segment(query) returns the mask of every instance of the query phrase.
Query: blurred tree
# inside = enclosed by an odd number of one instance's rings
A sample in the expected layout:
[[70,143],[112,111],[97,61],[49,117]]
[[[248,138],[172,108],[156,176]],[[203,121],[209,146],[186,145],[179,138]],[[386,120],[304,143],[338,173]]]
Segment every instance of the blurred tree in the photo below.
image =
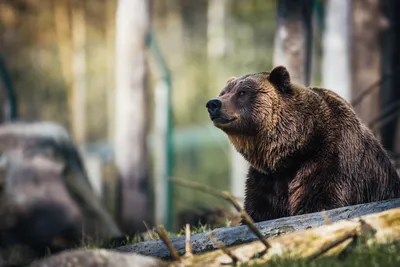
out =
[[[60,0],[58,1],[53,1],[54,13],[54,19],[55,31],[57,39],[59,58],[62,75],[67,88],[70,88],[71,84],[72,70],[72,60],[71,62],[72,54],[72,47],[71,43],[72,41],[71,30],[70,11],[69,0]],[[69,105],[70,112],[72,112],[73,107],[72,102]],[[69,101],[72,100],[70,97]]]
[[350,11],[351,5],[348,1],[336,0],[327,0],[325,3],[325,19],[323,35],[323,47],[322,70],[322,75],[323,87],[333,90],[348,101],[350,101],[351,76],[350,61],[350,48],[349,44],[350,40],[350,31],[351,27],[350,20]]
[[146,141],[149,130],[148,91],[147,85],[148,73],[146,55],[146,38],[149,30],[150,18],[148,2],[143,0],[118,0],[116,19],[116,82],[115,155],[116,163],[119,174],[119,203],[121,226],[126,232],[144,230],[143,220],[147,221],[149,217],[148,183],[150,178],[148,151]]
[[291,0],[278,0],[277,11],[277,28],[276,30],[273,60],[275,65],[282,65],[286,66],[291,74],[292,80],[297,83],[308,85],[310,81],[311,65],[311,55],[312,33],[312,29],[311,29],[313,1],[311,0],[299,0],[295,1]]
[[[225,28],[225,24],[227,20],[228,12],[228,0],[208,0],[207,17],[207,50],[209,67],[208,65],[209,77],[215,75],[216,85],[217,88],[223,88],[228,77],[233,76],[227,72],[232,70],[230,70],[223,61],[224,57],[227,53],[229,39]],[[231,165],[230,186],[230,190],[235,196],[242,197],[244,196],[245,185],[245,181],[248,165],[246,160],[236,150],[233,146],[230,146],[230,161]],[[213,84],[209,84],[209,86],[214,86]]]
[[54,17],[60,62],[62,74],[68,91],[69,91],[68,98],[70,121],[70,128],[75,141],[80,145],[84,143],[86,135],[86,126],[85,122],[86,116],[86,92],[86,55],[85,51],[86,39],[86,32],[85,9],[84,1],[78,1],[62,0],[53,2],[54,8]]
[[[352,99],[354,99],[367,89],[378,81],[381,75],[381,44],[380,39],[383,22],[379,0],[357,0],[351,2],[351,20],[349,21],[352,29],[350,37],[351,41],[350,51],[351,59],[351,90]],[[354,106],[355,110],[363,122],[367,123],[376,118],[379,112],[379,85],[367,96],[359,104]],[[339,58],[336,55],[336,60]]]
[[72,122],[72,131],[74,138],[78,145],[82,145],[85,143],[86,135],[86,55],[85,51],[86,39],[85,1],[77,0],[72,1],[71,10],[72,20],[73,60],[73,73],[71,97],[73,106],[71,110]]
[[17,120],[17,99],[16,94],[11,77],[9,72],[5,61],[2,55],[0,53],[0,89],[2,90],[3,102],[3,118],[4,122],[9,122]]
[[114,55],[113,51],[115,51],[115,7],[116,1],[112,0],[106,0],[105,13],[106,11],[106,31],[107,61],[107,109],[108,107],[107,115],[108,113],[107,123],[108,131],[107,136],[110,142],[114,137],[114,121],[115,113],[114,115],[115,103],[115,92],[114,88],[115,82],[114,69],[115,63],[114,59],[115,55]]
[[396,0],[382,0],[380,2],[384,16],[388,21],[389,27],[383,31],[382,46],[382,88],[380,92],[381,100],[382,113],[390,107],[390,108],[381,124],[381,132],[380,130],[383,146],[390,152],[399,151],[400,142],[398,136],[398,121],[400,94],[400,81],[397,74],[400,72],[400,50],[398,49],[400,45],[400,17],[397,12],[400,8],[400,1]]
[[212,58],[217,57],[218,58],[225,55],[227,50],[227,39],[225,29],[225,25],[227,9],[227,0],[208,0],[207,19],[207,48],[208,56]]

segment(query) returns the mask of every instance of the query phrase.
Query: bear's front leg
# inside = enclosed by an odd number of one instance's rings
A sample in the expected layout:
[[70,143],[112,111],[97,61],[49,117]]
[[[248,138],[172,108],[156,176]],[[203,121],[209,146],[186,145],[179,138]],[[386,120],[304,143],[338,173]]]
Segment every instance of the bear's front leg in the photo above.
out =
[[287,182],[286,184],[281,181],[274,179],[274,177],[264,174],[251,167],[250,166],[246,183],[244,206],[245,210],[255,222],[264,221],[289,216],[288,207],[288,191]]
[[289,185],[288,191],[289,195],[288,206],[290,216],[318,212],[346,206],[350,204],[348,199],[344,193],[346,189],[332,176],[330,180],[329,174],[320,173],[316,175],[311,175],[307,177],[295,178]]

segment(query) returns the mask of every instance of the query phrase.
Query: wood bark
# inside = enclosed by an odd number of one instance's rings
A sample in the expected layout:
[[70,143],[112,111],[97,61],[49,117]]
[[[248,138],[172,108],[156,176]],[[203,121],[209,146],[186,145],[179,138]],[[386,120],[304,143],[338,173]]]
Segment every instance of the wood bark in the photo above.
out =
[[[61,0],[53,2],[54,8],[54,23],[58,46],[58,50],[60,65],[61,70],[64,81],[69,91],[70,89],[72,74],[72,54],[71,25],[69,13],[70,11],[69,0]],[[72,111],[72,103],[69,103],[69,107]],[[67,100],[70,101],[70,99]]]
[[107,0],[105,9],[106,15],[106,44],[107,50],[106,54],[107,68],[107,75],[106,79],[107,87],[107,132],[108,130],[107,136],[108,140],[112,143],[114,136],[114,131],[115,127],[114,123],[115,113],[115,75],[114,71],[115,61],[115,32],[116,0]]
[[[381,31],[381,25],[382,17],[379,0],[358,0],[356,1],[351,1],[351,17],[350,25],[352,29],[350,37],[351,39],[350,53],[351,65],[351,94],[353,100],[370,86],[378,81],[381,76],[381,42],[379,42]],[[368,124],[372,120],[379,114],[379,85],[367,96],[366,96],[360,104],[354,107],[355,111],[360,117],[363,122]]]
[[149,172],[148,153],[146,141],[149,129],[147,78],[148,74],[146,55],[146,38],[149,28],[149,17],[148,2],[141,0],[118,0],[116,19],[116,112],[115,125],[116,129],[115,138],[115,158],[119,176],[119,205],[121,226],[126,232],[141,231],[145,230],[143,221],[148,222],[148,216],[150,212],[148,198],[148,186]]
[[212,59],[220,58],[226,54],[227,48],[227,41],[225,29],[225,25],[227,9],[228,0],[208,0],[207,17],[207,49],[208,57]]
[[[234,247],[230,249],[230,253],[240,259],[236,264],[241,263],[259,266],[277,257],[289,259],[295,259],[312,260],[319,257],[337,255],[343,251],[351,252],[352,244],[356,244],[356,237],[363,237],[358,239],[362,245],[366,246],[373,245],[375,241],[378,244],[387,244],[400,239],[400,208],[391,210],[355,219],[341,221],[334,224],[326,225],[316,228],[292,233],[269,240],[270,249],[266,250],[264,245],[259,241],[244,245]],[[180,266],[221,266],[232,265],[232,260],[227,254],[220,250],[183,259]]]
[[[206,233],[202,233],[191,236],[191,240],[193,253],[201,253],[219,248],[211,242],[208,236],[212,233],[218,241],[223,243],[227,247],[251,242],[257,240],[256,236],[249,230],[247,226],[237,226],[239,227],[221,228]],[[280,234],[306,229],[312,227],[317,227],[325,224],[324,218],[322,212],[314,213],[295,216],[283,218],[257,223],[257,225],[263,235],[270,239]],[[394,208],[400,207],[400,198],[393,200],[356,205],[326,211],[326,214],[332,222],[356,217],[383,211]],[[153,256],[159,258],[169,259],[170,253],[162,241],[157,240],[153,240],[117,248],[116,251],[129,252],[133,252],[144,255]],[[185,236],[170,239],[173,245],[180,255],[183,255],[185,251]]]
[[[317,258],[335,255],[345,252],[350,253],[356,244],[363,246],[368,246],[376,244],[388,244],[400,239],[400,207],[381,212],[334,223],[329,222],[325,225],[311,229],[302,230],[273,238],[268,240],[268,250],[260,240],[247,244],[226,248],[209,233],[209,238],[223,248],[218,250],[198,255],[187,254],[183,256],[175,255],[176,260],[168,262],[158,259],[146,257],[142,255],[100,250],[78,250],[61,253],[36,262],[31,267],[48,266],[57,266],[74,264],[98,266],[115,266],[128,267],[134,264],[142,266],[235,266],[243,264],[259,266],[279,257],[285,259],[301,259],[309,261]],[[195,243],[192,235],[191,244]],[[138,244],[144,246],[144,242]],[[375,205],[378,203],[369,203]],[[353,207],[345,207],[352,209]]]
[[74,138],[78,145],[82,146],[85,142],[86,134],[86,54],[85,50],[86,40],[86,31],[85,8],[84,1],[74,1],[71,6],[73,11],[71,13],[72,17],[72,33],[73,55],[73,65],[72,93],[71,95],[73,108],[72,109],[72,133]]
[[322,70],[323,87],[332,90],[348,101],[351,101],[351,85],[350,62],[350,49],[349,45],[350,23],[350,4],[348,1],[334,0],[328,0],[325,4],[326,15],[325,16],[325,28],[323,34],[323,47]]
[[394,152],[399,150],[399,146],[398,129],[399,125],[398,120],[399,108],[398,101],[400,101],[400,89],[399,91],[400,82],[397,75],[400,73],[400,53],[398,48],[400,44],[400,18],[397,11],[400,7],[400,2],[396,0],[384,0],[380,2],[384,18],[387,20],[389,27],[385,28],[382,33],[382,74],[385,78],[382,82],[382,88],[380,92],[380,102],[382,109],[392,107],[387,113],[384,120],[386,122],[380,124],[379,128],[381,135],[383,147],[390,152]]
[[301,0],[297,1],[287,0],[278,0],[277,17],[277,27],[275,39],[273,61],[274,66],[278,65],[282,65],[286,66],[291,74],[293,82],[309,86],[311,70],[311,54],[312,32],[311,27],[312,15],[312,1],[308,0]]
[[85,9],[84,2],[78,1],[63,0],[54,2],[54,18],[59,54],[60,64],[62,75],[68,91],[68,102],[69,118],[71,131],[75,141],[80,145],[84,144],[86,132],[86,55],[85,51],[86,39],[86,28]]

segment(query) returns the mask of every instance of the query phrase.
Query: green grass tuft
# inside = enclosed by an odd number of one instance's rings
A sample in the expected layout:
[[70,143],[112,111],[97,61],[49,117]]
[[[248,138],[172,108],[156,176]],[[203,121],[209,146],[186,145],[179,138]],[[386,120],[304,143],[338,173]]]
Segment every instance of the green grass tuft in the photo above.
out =
[[[396,243],[384,245],[374,245],[370,247],[366,247],[362,245],[358,245],[353,248],[342,255],[322,258],[317,259],[309,262],[305,260],[295,259],[287,259],[277,258],[263,265],[251,265],[254,266],[285,267],[315,267],[319,266],[324,267],[376,267],[380,266],[389,267],[400,266],[400,242],[396,242]],[[244,264],[243,267],[248,265]]]

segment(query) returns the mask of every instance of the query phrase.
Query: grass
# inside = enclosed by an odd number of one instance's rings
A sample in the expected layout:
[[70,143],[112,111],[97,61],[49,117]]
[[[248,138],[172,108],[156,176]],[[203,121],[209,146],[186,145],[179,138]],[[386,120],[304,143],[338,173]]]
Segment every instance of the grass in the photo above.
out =
[[[151,237],[149,233],[139,234],[132,236],[127,236],[118,238],[110,241],[98,240],[81,244],[76,248],[94,249],[99,248],[103,248],[112,249],[121,246],[130,245],[150,240],[158,240],[160,239],[158,235],[154,230],[155,229],[150,229]],[[212,231],[214,227],[207,225],[198,224],[197,226],[191,226],[191,235]],[[185,235],[185,228],[180,229],[177,233],[167,232],[169,238],[179,237]],[[229,226],[230,222],[228,219],[225,225]]]
[[[400,240],[391,244],[382,245],[376,244],[369,247],[359,243],[349,247],[343,253],[338,256],[325,257],[310,261],[303,259],[290,259],[276,258],[264,264],[252,265],[251,266],[287,267],[315,267],[319,266],[324,267],[357,267],[400,266]],[[126,236],[124,240],[120,240],[113,244],[101,242],[89,244],[85,244],[79,248],[93,249],[98,248],[113,248],[124,245],[134,244],[148,240],[150,239],[142,235],[138,235],[130,237]],[[200,224],[196,226],[191,226],[191,234],[203,233],[213,230],[212,226]],[[168,233],[170,238],[177,237],[186,235],[184,228],[176,233]],[[159,238],[157,234],[151,230],[152,234],[152,240],[158,240]],[[250,265],[245,264],[239,265],[245,267]],[[226,225],[229,225],[229,221],[227,221]]]
[[[381,245],[377,244],[367,247],[360,243],[348,247],[343,253],[338,256],[325,257],[310,261],[303,259],[289,259],[277,258],[273,259],[266,264],[252,265],[251,266],[293,267],[315,267],[319,266],[326,267],[346,266],[353,267],[366,267],[371,266],[375,267],[380,266],[400,266],[400,240],[391,244]],[[132,237],[127,236],[113,243],[99,242],[94,242],[90,244],[85,244],[79,247],[82,248],[87,248],[91,249],[100,248],[106,248],[108,249],[126,245],[134,244],[149,240],[159,240],[159,236],[155,233],[154,229],[149,229],[149,232],[141,235],[136,235]],[[207,232],[213,230],[215,226],[198,224],[197,226],[191,226],[191,235]],[[167,232],[168,236],[172,238],[186,235],[183,227],[181,230],[175,233]],[[225,224],[229,227],[230,222],[227,220]],[[242,264],[243,267],[250,266],[246,264]]]
[[[369,266],[374,267],[383,266],[387,267],[394,266],[400,266],[400,242],[395,242],[395,243],[384,245],[378,245],[376,244],[370,247],[367,247],[359,244],[355,246],[350,250],[338,256],[334,256],[317,259],[309,262],[302,259],[288,259],[276,258],[266,264],[260,265],[251,265],[254,266],[264,266],[268,265],[270,267],[315,267],[319,266],[324,267],[367,267]],[[242,267],[248,266],[247,264],[243,264]]]
[[[324,257],[309,262],[309,261],[302,259],[288,259],[276,258],[266,264],[254,265],[250,265],[253,266],[286,267],[340,267],[374,267],[383,266],[387,267],[396,266],[400,266],[400,241],[390,244],[382,245],[376,244],[369,247],[359,244],[355,245],[347,250],[339,256]],[[212,230],[208,225],[200,225],[197,227],[193,227],[193,234],[206,232]],[[177,233],[169,233],[171,237],[181,236],[185,234],[183,229]],[[138,242],[138,239],[127,239],[127,244],[133,244]],[[243,267],[249,266],[246,264],[239,265]],[[159,239],[156,234],[154,239]]]

